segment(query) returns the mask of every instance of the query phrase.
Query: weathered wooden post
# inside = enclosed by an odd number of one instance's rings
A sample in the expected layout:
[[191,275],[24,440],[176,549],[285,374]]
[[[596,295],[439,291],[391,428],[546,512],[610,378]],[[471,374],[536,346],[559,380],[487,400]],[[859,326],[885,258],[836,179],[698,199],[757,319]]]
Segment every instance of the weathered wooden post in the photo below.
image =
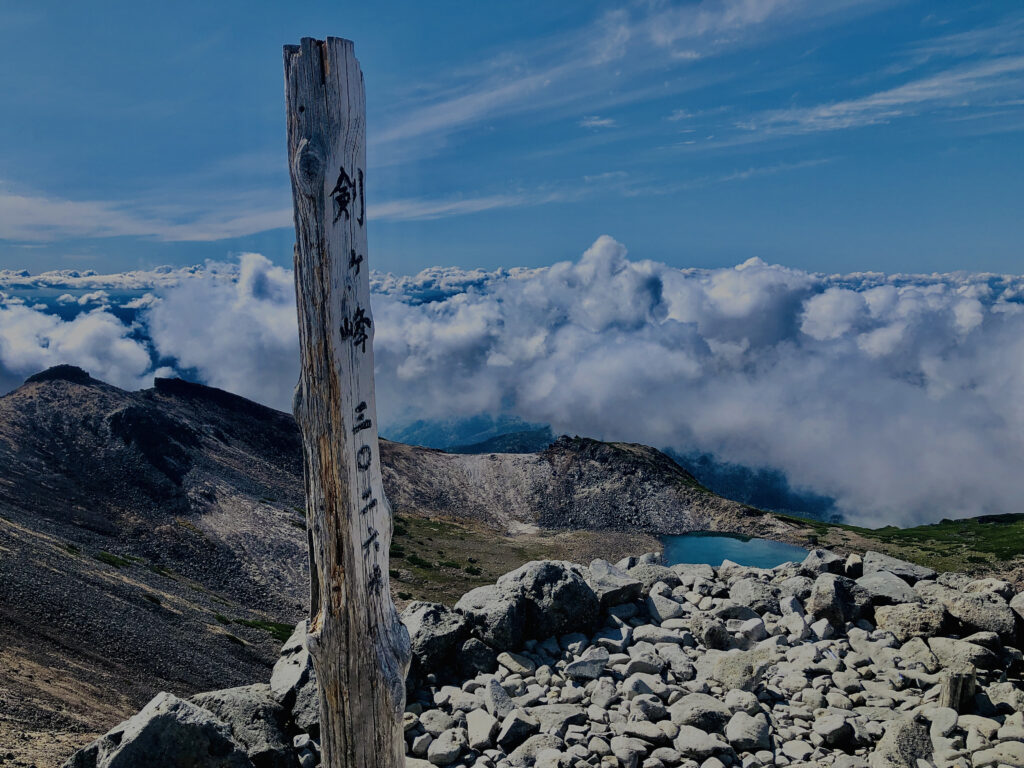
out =
[[962,714],[970,713],[974,708],[974,698],[976,691],[976,669],[974,665],[968,662],[961,662],[941,671],[940,686],[939,707],[949,707]]
[[302,370],[293,408],[303,436],[311,581],[311,617],[307,643],[320,684],[322,764],[327,768],[394,768],[404,765],[404,743],[401,724],[410,651],[408,635],[397,614],[389,591],[388,552],[392,534],[391,512],[382,489],[374,390],[373,333],[368,280],[365,196],[365,101],[362,75],[351,41],[332,37],[323,41],[304,37],[300,45],[284,47],[289,155],[296,233],[295,270]]

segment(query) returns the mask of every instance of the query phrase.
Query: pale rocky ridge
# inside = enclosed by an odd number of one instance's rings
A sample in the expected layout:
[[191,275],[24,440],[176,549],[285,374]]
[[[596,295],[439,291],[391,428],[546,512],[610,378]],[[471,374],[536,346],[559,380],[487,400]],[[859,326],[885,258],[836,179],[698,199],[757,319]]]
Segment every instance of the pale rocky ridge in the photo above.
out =
[[[835,766],[839,768],[980,768],[1024,765],[1024,598],[1005,581],[934,571],[873,552],[846,557],[815,549],[803,561],[763,570],[734,564],[664,566],[654,553],[612,564],[597,559],[588,566],[537,560],[465,595],[455,607],[413,602],[403,613],[415,650],[404,724],[410,768],[687,768]],[[151,764],[155,754],[175,765],[175,749],[187,750],[182,764],[203,767],[304,768],[317,765],[318,706],[315,674],[305,650],[303,622],[284,646],[269,683],[201,694],[186,701],[161,693],[144,710],[73,756],[67,768],[128,768]]]

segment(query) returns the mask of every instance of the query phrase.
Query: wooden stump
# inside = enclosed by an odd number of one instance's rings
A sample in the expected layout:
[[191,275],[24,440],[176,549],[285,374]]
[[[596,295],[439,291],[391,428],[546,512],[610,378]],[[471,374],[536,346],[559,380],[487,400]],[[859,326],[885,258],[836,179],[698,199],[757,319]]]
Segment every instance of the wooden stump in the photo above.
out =
[[966,713],[973,710],[976,687],[976,668],[971,664],[964,664],[953,668],[944,670],[941,677],[941,686],[939,700],[939,706],[952,708],[959,713]]
[[293,407],[303,437],[311,582],[311,617],[307,642],[320,685],[322,765],[326,768],[393,768],[404,765],[404,741],[401,721],[405,703],[405,680],[410,658],[409,638],[390,596],[387,555],[392,535],[391,512],[382,488],[374,390],[373,331],[368,278],[365,197],[365,101],[362,75],[351,41],[335,38],[322,41],[305,37],[300,45],[284,47],[289,159],[296,227],[295,272],[302,369]]

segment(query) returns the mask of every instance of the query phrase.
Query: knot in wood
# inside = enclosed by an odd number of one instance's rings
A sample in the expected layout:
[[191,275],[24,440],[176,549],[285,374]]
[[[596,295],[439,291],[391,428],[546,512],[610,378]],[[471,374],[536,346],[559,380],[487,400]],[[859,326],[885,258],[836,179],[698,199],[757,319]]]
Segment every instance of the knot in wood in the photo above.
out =
[[307,139],[302,139],[299,144],[293,156],[293,177],[304,194],[311,197],[320,193],[322,189],[325,163],[324,154],[318,144]]

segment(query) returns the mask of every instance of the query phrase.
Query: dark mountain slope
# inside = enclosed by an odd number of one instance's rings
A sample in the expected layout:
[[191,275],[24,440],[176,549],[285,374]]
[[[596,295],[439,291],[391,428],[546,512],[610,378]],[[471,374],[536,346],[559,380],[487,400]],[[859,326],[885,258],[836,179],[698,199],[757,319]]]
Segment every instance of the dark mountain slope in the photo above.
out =
[[[40,373],[0,400],[0,729],[104,730],[161,688],[182,694],[265,679],[283,633],[306,612],[307,586],[300,438],[292,417],[225,392],[177,380],[157,380],[153,389],[129,393],[94,379],[79,369],[63,366]],[[458,455],[382,441],[385,488],[399,521],[394,555],[398,589],[426,595],[431,582],[446,581],[454,594],[529,558],[635,549],[637,534],[709,529],[771,534],[785,525],[707,492],[665,454],[643,446],[561,438],[541,453]],[[602,534],[551,534],[547,529],[607,530]],[[455,562],[460,545],[467,562]]]
[[555,441],[555,436],[549,426],[538,429],[501,434],[476,443],[443,447],[447,453],[467,454],[492,453],[525,453],[542,451]]
[[222,392],[161,380],[153,390],[129,393],[95,380],[78,369],[61,367],[32,378],[20,389],[0,399],[0,639],[5,661],[0,667],[0,731],[6,722],[29,728],[93,729],[115,721],[160,688],[183,692],[243,683],[265,673],[279,646],[272,622],[291,624],[303,613],[306,588],[299,440],[290,417]]

